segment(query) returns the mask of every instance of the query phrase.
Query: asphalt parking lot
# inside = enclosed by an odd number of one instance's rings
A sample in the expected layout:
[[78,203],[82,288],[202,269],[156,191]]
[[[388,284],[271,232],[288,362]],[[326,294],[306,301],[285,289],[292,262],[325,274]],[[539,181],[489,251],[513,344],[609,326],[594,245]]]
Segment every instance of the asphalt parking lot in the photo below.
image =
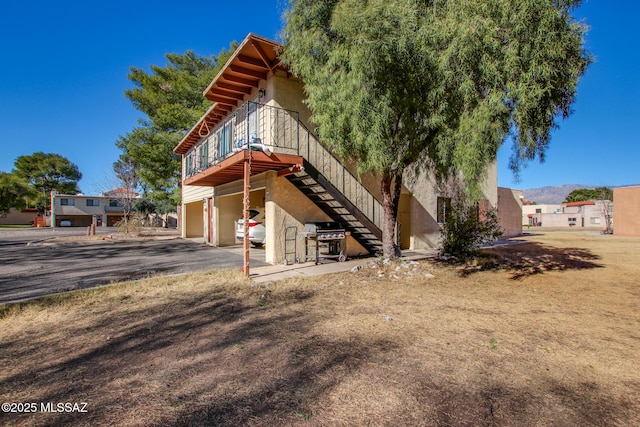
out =
[[[175,274],[223,268],[241,268],[243,264],[242,251],[237,248],[214,248],[192,239],[184,239],[169,235],[160,239],[79,241],[47,242],[42,240],[55,236],[84,235],[84,229],[19,229],[0,229],[0,305],[52,294],[163,274]],[[251,249],[251,266],[265,266],[263,251]],[[113,232],[105,227],[98,234]]]

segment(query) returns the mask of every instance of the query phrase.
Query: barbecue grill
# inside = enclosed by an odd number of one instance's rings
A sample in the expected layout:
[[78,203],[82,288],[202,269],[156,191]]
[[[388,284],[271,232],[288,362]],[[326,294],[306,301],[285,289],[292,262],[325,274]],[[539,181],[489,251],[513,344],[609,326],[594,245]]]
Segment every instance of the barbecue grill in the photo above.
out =
[[[348,234],[340,222],[311,222],[305,224],[306,231],[298,234],[305,239],[305,255],[306,259],[313,259],[317,265],[322,258],[329,258],[336,259],[340,262],[346,261],[346,238]],[[309,247],[311,243],[313,255],[310,256]]]

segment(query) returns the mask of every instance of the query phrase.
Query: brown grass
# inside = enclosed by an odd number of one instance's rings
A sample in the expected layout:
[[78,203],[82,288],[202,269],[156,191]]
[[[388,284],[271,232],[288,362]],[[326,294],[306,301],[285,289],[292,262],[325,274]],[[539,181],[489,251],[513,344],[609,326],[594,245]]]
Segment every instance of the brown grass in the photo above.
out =
[[526,238],[525,244],[492,249],[472,264],[451,267],[428,262],[396,264],[381,268],[365,260],[361,271],[301,280],[290,280],[263,286],[252,285],[237,273],[226,271],[151,279],[0,308],[0,400],[4,402],[87,402],[87,413],[0,414],[0,425],[192,425],[427,426],[640,426],[640,269],[636,259],[640,251],[640,239],[594,235],[581,231],[540,233]]

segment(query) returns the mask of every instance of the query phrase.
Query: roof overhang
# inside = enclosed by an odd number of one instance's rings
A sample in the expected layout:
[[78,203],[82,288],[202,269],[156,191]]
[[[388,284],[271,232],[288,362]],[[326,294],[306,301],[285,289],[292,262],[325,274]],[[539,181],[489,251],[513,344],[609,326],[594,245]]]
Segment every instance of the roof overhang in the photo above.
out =
[[202,94],[214,103],[196,124],[173,150],[176,154],[185,154],[222,121],[229,114],[245,102],[252,94],[258,90],[261,81],[266,80],[275,69],[280,69],[287,71],[287,67],[280,63],[279,55],[282,45],[274,41],[250,33],[237,48]]
[[266,171],[273,170],[278,171],[278,175],[285,175],[299,172],[303,163],[303,159],[301,156],[275,153],[268,155],[260,151],[243,150],[233,155],[197,174],[185,180],[183,185],[204,186],[216,186],[242,179],[244,171],[244,163],[250,161],[251,175],[255,175]]

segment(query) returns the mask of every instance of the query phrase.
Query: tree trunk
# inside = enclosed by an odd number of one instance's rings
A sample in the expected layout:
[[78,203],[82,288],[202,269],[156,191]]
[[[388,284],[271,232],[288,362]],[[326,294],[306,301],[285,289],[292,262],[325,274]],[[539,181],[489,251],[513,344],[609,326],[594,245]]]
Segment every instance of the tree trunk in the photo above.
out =
[[383,174],[381,185],[382,195],[382,204],[384,213],[383,220],[382,238],[383,248],[383,257],[387,259],[395,259],[401,256],[400,246],[396,243],[396,234],[397,216],[400,194],[402,183],[402,173],[393,175],[390,171]]

